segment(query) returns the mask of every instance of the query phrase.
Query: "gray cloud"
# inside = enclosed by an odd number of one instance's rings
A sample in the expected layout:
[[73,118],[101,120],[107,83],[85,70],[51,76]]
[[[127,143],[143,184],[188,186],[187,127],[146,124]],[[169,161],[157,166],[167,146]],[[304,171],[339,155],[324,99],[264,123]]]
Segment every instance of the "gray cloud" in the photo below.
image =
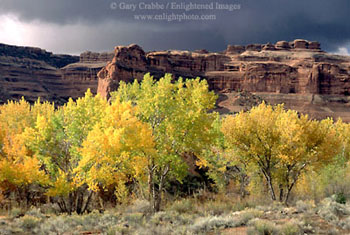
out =
[[[77,52],[88,49],[102,51],[110,50],[116,45],[134,43],[138,43],[147,50],[172,49],[186,49],[190,50],[204,48],[214,51],[223,50],[227,44],[241,44],[274,42],[280,40],[292,40],[296,38],[304,38],[310,40],[317,40],[321,42],[324,49],[330,51],[336,51],[340,47],[350,47],[350,0],[298,0],[294,1],[288,0],[213,0],[213,2],[240,4],[242,9],[230,12],[215,10],[211,11],[201,10],[203,11],[186,12],[186,14],[215,14],[217,18],[215,21],[184,21],[180,22],[154,21],[134,21],[133,14],[159,14],[164,11],[140,11],[132,12],[118,9],[113,11],[109,6],[113,1],[118,4],[124,0],[4,0],[0,0],[0,15],[11,14],[16,15],[20,21],[33,25],[38,24],[46,25],[41,28],[50,27],[57,28],[57,35],[53,31],[44,39],[34,37],[32,41],[39,46],[47,46],[57,52]],[[210,0],[190,0],[194,3],[210,3]],[[142,0],[124,1],[123,2],[139,4]],[[156,2],[165,4],[169,2],[164,0],[153,0]],[[183,13],[174,10],[165,13]],[[148,4],[151,0],[143,0]],[[181,0],[187,3],[191,1]]]

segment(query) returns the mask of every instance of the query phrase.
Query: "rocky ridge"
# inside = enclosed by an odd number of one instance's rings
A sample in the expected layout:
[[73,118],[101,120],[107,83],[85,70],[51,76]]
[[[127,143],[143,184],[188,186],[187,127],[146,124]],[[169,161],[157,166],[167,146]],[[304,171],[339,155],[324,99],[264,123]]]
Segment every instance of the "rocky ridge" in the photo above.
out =
[[87,52],[83,53],[79,56],[63,55],[57,55],[39,48],[29,47],[23,47],[0,44],[0,103],[4,103],[9,99],[19,99],[24,96],[28,101],[33,102],[40,96],[43,100],[53,101],[57,104],[64,104],[70,97],[75,98],[83,96],[85,91],[89,88],[96,94],[98,81],[97,74],[107,63],[114,55],[106,53],[97,53]]
[[336,119],[340,117],[346,121],[350,121],[350,112],[347,108],[350,104],[350,57],[330,54],[321,50],[320,43],[298,39],[291,42],[281,41],[274,44],[253,44],[245,46],[229,45],[224,52],[212,53],[203,50],[191,52],[174,50],[146,52],[140,47],[134,44],[127,46],[119,46],[115,48],[113,59],[98,73],[98,92],[103,96],[108,97],[109,93],[117,88],[120,81],[131,82],[134,78],[141,80],[145,72],[149,72],[157,78],[167,73],[171,73],[176,77],[199,77],[207,79],[211,89],[221,94],[218,104],[218,109],[223,113],[233,112],[248,108],[241,102],[236,102],[235,95],[243,91],[253,93],[270,103],[285,103],[286,107],[310,114],[311,117],[318,118],[332,117]]

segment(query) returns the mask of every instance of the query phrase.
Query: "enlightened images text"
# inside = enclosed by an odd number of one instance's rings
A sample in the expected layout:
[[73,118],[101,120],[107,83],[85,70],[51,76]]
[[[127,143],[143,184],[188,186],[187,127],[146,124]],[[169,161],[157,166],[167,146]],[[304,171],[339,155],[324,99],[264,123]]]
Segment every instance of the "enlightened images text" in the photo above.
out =
[[120,2],[119,4],[115,3],[113,9],[126,10],[134,11],[139,10],[183,10],[187,11],[202,10],[223,10],[232,11],[241,9],[241,5],[239,4],[225,4],[217,2],[213,2],[204,4],[203,3],[183,2],[180,3],[176,2],[170,2],[166,3],[152,2],[151,3],[141,2],[137,4],[135,3]]

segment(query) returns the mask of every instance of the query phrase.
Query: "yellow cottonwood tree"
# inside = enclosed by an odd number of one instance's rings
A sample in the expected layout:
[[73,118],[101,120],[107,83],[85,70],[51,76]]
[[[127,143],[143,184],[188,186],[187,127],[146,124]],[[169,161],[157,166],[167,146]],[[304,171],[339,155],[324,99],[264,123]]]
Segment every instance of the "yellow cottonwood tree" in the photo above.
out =
[[82,158],[78,166],[75,170],[77,175],[76,180],[82,183],[87,183],[92,190],[97,191],[110,188],[111,186],[115,187],[116,194],[122,200],[121,196],[126,194],[124,185],[133,179],[142,177],[146,174],[145,170],[147,166],[147,156],[154,154],[154,144],[151,130],[148,124],[143,123],[137,119],[135,114],[137,107],[133,107],[130,103],[125,103],[115,102],[107,108],[102,119],[92,130],[83,144],[81,151]]
[[322,121],[311,120],[305,115],[300,115],[296,112],[291,110],[286,111],[282,105],[272,106],[263,103],[249,111],[226,117],[222,125],[222,132],[224,133],[227,146],[234,154],[230,156],[234,161],[239,161],[252,170],[258,169],[265,180],[266,180],[272,201],[277,199],[275,186],[279,188],[279,199],[287,204],[291,191],[302,174],[311,167],[314,169],[318,166],[330,162],[336,156],[340,149],[339,139],[332,120],[327,119]]
[[0,184],[4,192],[16,192],[16,193],[19,200],[26,199],[27,204],[31,198],[29,187],[34,184],[45,185],[49,182],[44,172],[40,170],[41,165],[39,161],[26,146],[26,142],[27,140],[23,134],[25,129],[34,126],[35,115],[39,112],[43,113],[49,110],[53,110],[53,106],[47,103],[41,103],[39,100],[32,106],[22,98],[19,102],[14,101],[10,101],[6,104],[0,107],[0,149]]

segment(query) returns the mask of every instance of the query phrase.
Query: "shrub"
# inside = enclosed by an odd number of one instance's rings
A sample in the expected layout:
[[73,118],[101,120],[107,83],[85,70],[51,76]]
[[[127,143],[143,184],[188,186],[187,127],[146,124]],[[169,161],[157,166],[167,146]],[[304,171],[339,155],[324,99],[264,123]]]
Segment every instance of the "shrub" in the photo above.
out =
[[335,195],[335,202],[339,203],[340,204],[346,204],[346,198],[344,194],[342,193],[338,193],[336,194]]
[[340,234],[339,230],[335,228],[331,228],[327,233],[329,235],[339,235]]
[[103,231],[108,230],[108,228],[112,227],[120,221],[117,215],[111,214],[107,212],[107,213],[102,214],[99,219],[98,224],[98,228]]
[[142,221],[144,217],[145,216],[141,213],[131,213],[133,214],[129,214],[125,215],[123,219],[128,223],[135,225],[136,224],[140,224],[144,221]]
[[132,204],[132,205],[127,208],[126,211],[130,213],[141,213],[145,214],[151,212],[150,202],[149,204],[149,202],[145,200],[141,200],[137,199]]
[[344,229],[349,230],[350,228],[350,217],[348,217],[343,220],[339,221],[338,225]]
[[173,234],[175,234],[171,228],[165,225],[163,226],[153,226],[143,227],[139,227],[131,234],[146,235],[151,235],[149,234],[156,235]]
[[46,214],[54,214],[58,215],[60,211],[60,209],[58,205],[59,204],[53,203],[46,203],[48,204],[44,204],[40,206],[40,209],[41,213]]
[[24,214],[22,209],[20,208],[14,208],[9,212],[9,216],[13,218],[19,217]]
[[194,213],[194,203],[189,199],[185,199],[181,200],[173,202],[169,209],[177,212],[181,214],[182,213]]
[[114,235],[127,234],[131,234],[131,230],[128,226],[120,224],[117,225],[112,228],[108,230],[107,234]]
[[290,221],[286,223],[281,226],[280,230],[283,235],[295,235],[302,234],[301,231],[300,227],[298,225],[295,221]]
[[296,202],[296,208],[298,212],[311,212],[314,206],[314,202],[312,201],[304,201],[300,200]]
[[274,211],[276,212],[285,209],[285,205],[281,204],[283,203],[278,202],[274,202],[267,205],[262,205],[264,206],[260,205],[256,206],[255,209],[263,212]]
[[191,227],[190,225],[190,230],[194,232],[195,233],[201,233],[209,231],[215,229],[221,229],[233,227],[236,227],[240,225],[240,221],[236,218],[235,218],[228,216],[219,216],[221,217],[213,216],[208,216],[210,217],[199,218]]
[[241,225],[245,225],[251,220],[255,218],[258,218],[262,216],[263,214],[263,212],[255,209],[249,209],[244,211],[239,214],[239,220],[241,224]]
[[42,223],[41,224],[39,229],[41,233],[46,234],[62,234],[73,230],[78,225],[75,223],[65,215],[60,215],[62,216],[55,216],[50,218],[46,220]]
[[155,214],[151,217],[150,222],[151,224],[158,225],[168,223],[175,225],[183,225],[189,223],[194,218],[189,218],[194,216],[190,216],[190,217],[179,213],[175,211],[162,211],[164,212],[159,212]]
[[28,211],[25,213],[25,215],[30,216],[31,216],[42,219],[42,218],[46,218],[44,217],[46,216],[41,213],[41,209],[39,208],[33,208],[35,207],[32,208]]
[[26,216],[21,217],[18,222],[19,226],[24,229],[28,230],[32,230],[33,229],[37,226],[38,226],[41,221],[42,220],[38,218],[33,216],[28,215],[24,215]]
[[213,215],[221,215],[230,211],[232,211],[233,207],[233,206],[231,203],[223,201],[210,200],[210,201],[206,203],[203,205],[206,212],[208,212]]
[[248,225],[252,227],[249,231],[248,235],[249,234],[268,235],[280,234],[279,230],[278,229],[275,224],[267,220],[258,219],[254,219],[249,222]]
[[116,215],[106,212],[105,214],[101,214],[95,211],[89,214],[83,215],[79,215],[75,214],[71,216],[63,215],[57,216],[53,216],[44,220],[41,224],[38,230],[41,234],[62,234],[73,231],[77,232],[93,230],[93,231],[106,232],[112,227],[119,223],[120,219]]
[[241,211],[247,208],[252,207],[252,205],[251,204],[247,202],[242,202],[239,201],[235,202],[232,206],[232,211]]
[[330,211],[325,211],[318,214],[320,215],[320,216],[327,221],[334,224],[337,224],[339,220],[337,216],[332,213],[328,212]]
[[322,201],[319,206],[317,213],[324,219],[329,222],[334,224],[338,224],[339,220],[338,216],[339,217],[350,215],[350,209],[345,205],[335,202],[335,197],[331,198],[327,198]]

